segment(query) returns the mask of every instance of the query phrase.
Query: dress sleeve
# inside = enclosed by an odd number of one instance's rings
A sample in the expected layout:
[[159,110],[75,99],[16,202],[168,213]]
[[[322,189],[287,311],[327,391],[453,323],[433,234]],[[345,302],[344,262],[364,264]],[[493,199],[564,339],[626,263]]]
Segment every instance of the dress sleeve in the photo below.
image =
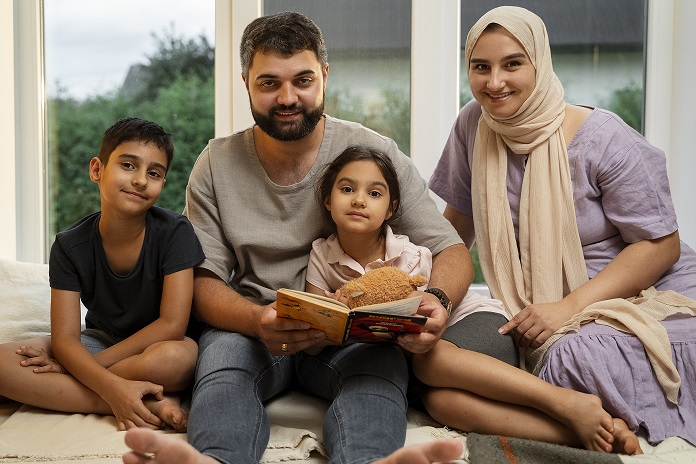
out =
[[473,100],[462,108],[453,126],[435,170],[429,181],[429,188],[447,203],[465,215],[472,216],[473,212],[471,197],[471,151],[480,113],[480,106]]
[[627,243],[633,243],[641,240],[654,239],[668,235],[678,228],[670,192],[664,152],[648,143],[646,139],[613,115],[607,122],[610,136],[602,138],[594,138],[595,141],[603,139],[602,146],[594,147],[604,153],[597,166],[596,182],[602,196],[602,206],[608,219],[620,232],[622,239]]

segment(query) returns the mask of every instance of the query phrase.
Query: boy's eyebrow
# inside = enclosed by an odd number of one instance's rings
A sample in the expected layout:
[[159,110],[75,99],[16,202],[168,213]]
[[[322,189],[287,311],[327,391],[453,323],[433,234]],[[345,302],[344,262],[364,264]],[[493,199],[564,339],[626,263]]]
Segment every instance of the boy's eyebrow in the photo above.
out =
[[[517,52],[506,56],[501,59],[501,61],[506,61],[512,59],[522,58],[527,59],[527,55],[521,52]],[[471,58],[469,63],[485,63],[489,60],[487,60],[480,58]]]
[[[140,161],[142,158],[139,156],[134,154],[126,153],[122,153],[117,156],[120,158],[126,158],[135,160]],[[167,171],[167,167],[162,164],[158,162],[154,162],[150,165],[153,165],[159,167],[165,171]]]
[[[314,70],[310,69],[306,69],[301,71],[300,71],[293,76],[293,78],[295,78],[306,75],[310,74],[314,75],[316,74]],[[264,73],[257,76],[256,80],[269,78],[271,79],[275,79],[279,77],[277,74],[268,73]]]

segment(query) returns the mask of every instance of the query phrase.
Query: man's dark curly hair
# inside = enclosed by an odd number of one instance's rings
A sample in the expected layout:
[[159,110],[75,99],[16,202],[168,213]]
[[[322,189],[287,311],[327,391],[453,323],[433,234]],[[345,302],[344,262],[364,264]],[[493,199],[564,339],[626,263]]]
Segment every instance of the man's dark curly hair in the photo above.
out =
[[306,50],[314,51],[323,69],[328,62],[328,54],[321,31],[313,21],[300,13],[292,12],[284,12],[276,14],[260,17],[248,24],[243,33],[240,48],[240,56],[242,72],[246,80],[256,52],[274,52],[287,56]]

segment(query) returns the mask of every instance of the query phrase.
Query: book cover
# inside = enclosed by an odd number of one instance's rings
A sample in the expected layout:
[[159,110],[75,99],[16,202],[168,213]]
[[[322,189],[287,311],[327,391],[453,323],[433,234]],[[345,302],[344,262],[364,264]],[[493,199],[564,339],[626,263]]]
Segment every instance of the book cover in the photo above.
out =
[[406,333],[420,333],[427,319],[425,316],[415,315],[421,300],[419,296],[396,301],[359,307],[352,310],[341,302],[319,295],[291,289],[278,289],[277,294],[277,302],[276,307],[278,316],[307,321],[311,327],[324,331],[328,341],[339,344],[350,342],[395,342],[397,337]]

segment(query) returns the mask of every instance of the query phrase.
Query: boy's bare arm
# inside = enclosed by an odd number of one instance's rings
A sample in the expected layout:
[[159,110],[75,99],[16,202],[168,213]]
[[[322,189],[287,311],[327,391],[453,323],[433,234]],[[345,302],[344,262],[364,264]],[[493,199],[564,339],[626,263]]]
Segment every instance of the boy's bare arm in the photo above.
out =
[[[158,342],[173,340],[183,340],[188,324],[190,316],[193,292],[193,269],[189,268],[178,272],[166,275],[164,278],[160,308],[160,317],[150,324],[126,339],[99,353],[95,356],[101,365],[107,368],[122,360],[141,353],[148,347]],[[137,312],[137,307],[131,309]]]
[[57,361],[61,363],[69,373],[84,385],[100,395],[110,406],[119,423],[119,428],[124,431],[126,423],[138,426],[161,426],[161,420],[152,414],[141,401],[142,397],[150,393],[161,398],[163,387],[147,382],[136,382],[123,379],[101,366],[80,341],[81,324],[79,292],[51,289],[51,346]]

